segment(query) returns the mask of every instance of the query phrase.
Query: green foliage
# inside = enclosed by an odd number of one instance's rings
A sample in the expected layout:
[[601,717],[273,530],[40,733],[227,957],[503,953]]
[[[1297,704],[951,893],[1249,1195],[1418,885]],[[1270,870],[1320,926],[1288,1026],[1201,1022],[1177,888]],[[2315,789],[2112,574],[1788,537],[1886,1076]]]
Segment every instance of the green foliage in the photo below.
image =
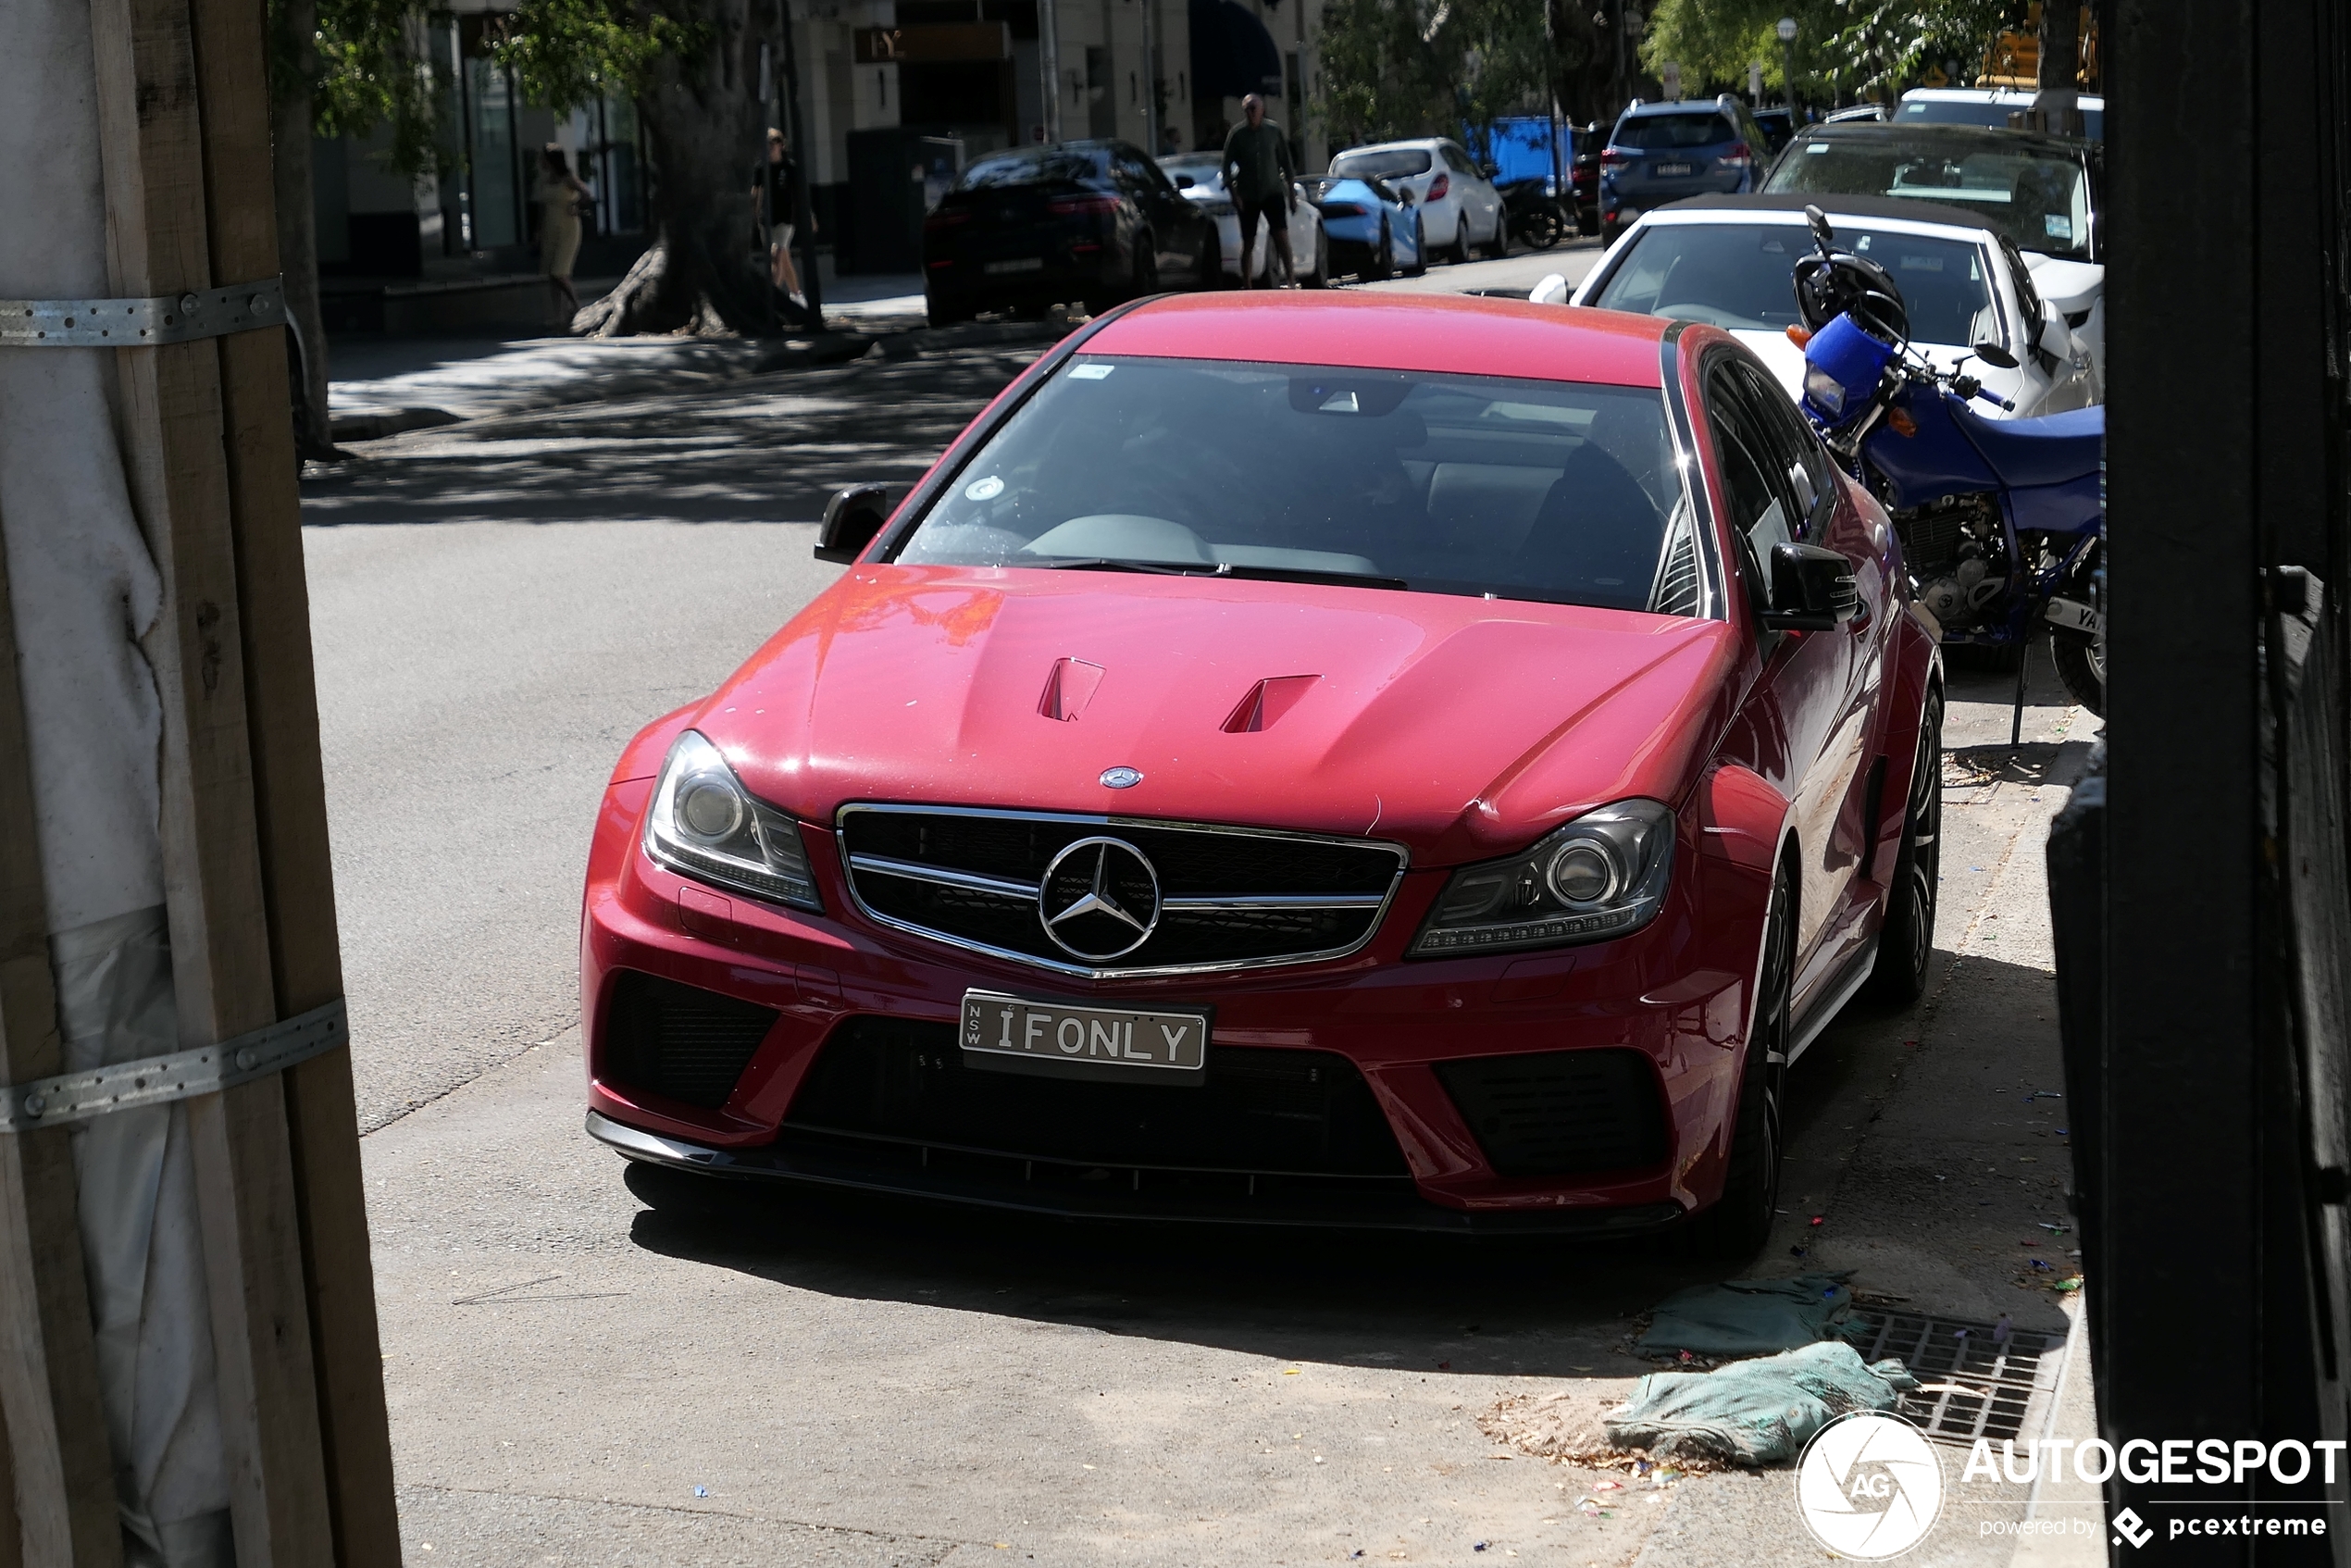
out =
[[700,50],[706,30],[690,15],[681,18],[663,9],[615,0],[522,0],[492,50],[492,58],[513,72],[525,100],[563,113],[608,96],[635,97],[643,92],[662,56],[690,57]]
[[311,91],[314,130],[319,137],[368,136],[380,126],[390,127],[390,146],[383,156],[390,167],[409,177],[450,167],[450,156],[442,144],[433,73],[423,55],[424,10],[415,0],[316,0],[312,35],[307,41],[293,37],[286,0],[271,0],[272,69],[281,96],[305,83]]
[[1957,58],[1970,74],[1993,35],[2020,17],[2024,7],[2009,0],[1658,0],[1640,51],[1645,64],[1654,74],[1668,59],[1680,63],[1686,94],[1723,86],[1743,91],[1750,62],[1761,62],[1768,85],[1785,88],[1784,54],[1774,30],[1781,16],[1794,17],[1799,27],[1795,50],[1799,93],[1816,98],[1891,97],[1946,58]]
[[1421,135],[1462,136],[1464,122],[1481,133],[1496,118],[1544,103],[1554,66],[1543,0],[1328,0],[1324,10],[1320,56],[1323,91],[1316,106],[1337,138],[1354,143]]

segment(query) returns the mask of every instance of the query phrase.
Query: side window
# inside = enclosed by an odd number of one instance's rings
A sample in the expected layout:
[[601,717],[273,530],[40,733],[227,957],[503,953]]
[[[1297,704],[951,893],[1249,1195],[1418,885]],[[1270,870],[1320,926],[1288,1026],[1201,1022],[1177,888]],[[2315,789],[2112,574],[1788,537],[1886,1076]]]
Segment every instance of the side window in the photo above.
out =
[[2044,318],[2044,306],[2032,278],[2030,268],[2012,241],[2003,234],[1999,242],[2010,272],[2023,318],[2020,335],[2021,341],[2012,346],[2021,354],[2030,354],[2038,344]]
[[1791,517],[1797,539],[1808,537],[1834,494],[1834,482],[1823,453],[1810,426],[1778,385],[1754,366],[1735,361],[1727,369],[1736,380],[1762,437],[1771,445],[1773,470],[1785,477],[1791,498]]
[[[1731,521],[1748,547],[1741,552],[1754,570],[1760,573],[1773,545],[1794,540],[1790,520],[1797,502],[1785,477],[1777,473],[1774,449],[1735,383],[1735,366],[1718,370],[1709,380],[1710,418],[1727,495]],[[1754,586],[1760,596],[1768,592],[1767,583],[1759,579]]]
[[1476,172],[1474,168],[1462,150],[1449,143],[1442,143],[1440,148],[1442,156],[1447,165],[1457,174],[1471,175]]
[[1112,156],[1114,176],[1123,187],[1138,198],[1156,193],[1156,183],[1152,178],[1153,171],[1138,156],[1122,148]]

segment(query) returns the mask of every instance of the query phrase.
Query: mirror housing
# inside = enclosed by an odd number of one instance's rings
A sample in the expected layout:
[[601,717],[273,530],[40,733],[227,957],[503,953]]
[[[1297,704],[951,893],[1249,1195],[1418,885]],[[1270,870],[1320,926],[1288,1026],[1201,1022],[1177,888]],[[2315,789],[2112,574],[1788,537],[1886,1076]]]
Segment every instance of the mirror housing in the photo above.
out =
[[837,492],[827,502],[814,554],[815,559],[838,564],[851,564],[874,541],[889,517],[887,487],[877,484],[848,486]]
[[1852,564],[1839,553],[1825,547],[1784,541],[1773,546],[1769,566],[1772,608],[1760,617],[1765,628],[1774,630],[1830,630],[1858,616],[1860,606]]
[[2019,364],[2017,357],[1999,343],[1988,341],[1972,344],[1972,355],[1987,365],[2003,369],[2015,369]]
[[1500,170],[1497,163],[1488,161],[1479,165],[1480,173],[1488,182],[1499,178]]

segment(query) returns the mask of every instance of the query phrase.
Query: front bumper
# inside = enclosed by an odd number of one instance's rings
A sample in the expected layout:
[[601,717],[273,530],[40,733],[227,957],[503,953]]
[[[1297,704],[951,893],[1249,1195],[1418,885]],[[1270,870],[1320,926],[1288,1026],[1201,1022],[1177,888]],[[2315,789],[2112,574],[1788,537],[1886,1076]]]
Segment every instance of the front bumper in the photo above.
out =
[[[1527,1230],[1610,1235],[1668,1225],[1719,1195],[1760,917],[1760,898],[1716,877],[1686,834],[1690,872],[1657,920],[1632,938],[1576,949],[1404,962],[1401,952],[1447,874],[1412,871],[1371,945],[1343,960],[1253,971],[1088,983],[873,927],[853,913],[830,839],[804,836],[830,914],[816,917],[711,891],[647,862],[636,843],[648,780],[608,792],[591,865],[581,950],[592,1134],[633,1159],[729,1176],[793,1180],[1059,1215],[1473,1232]],[[1297,1134],[1276,1152],[1249,1142],[1064,1138],[1055,1126],[1112,1124],[1155,1094],[1188,1100],[1197,1090],[1121,1089],[1126,1098],[1067,1101],[1061,1121],[983,1114],[893,1122],[890,1116],[955,1085],[954,1024],[965,989],[1125,1006],[1213,1005],[1214,1046],[1244,1077],[1260,1066],[1329,1082],[1306,1102],[1242,1107]],[[1597,1140],[1596,1149],[1649,1148],[1635,1164],[1566,1169],[1501,1153],[1493,1101],[1468,1101],[1488,1125],[1475,1127],[1462,1107],[1462,1063],[1598,1062],[1636,1064],[1660,1125],[1654,1143]],[[651,1089],[616,1020],[647,987],[646,978],[757,1010],[740,1065],[686,1098]],[[848,1089],[817,1070],[871,1044],[877,1029],[894,1054]],[[1339,1089],[1378,1131],[1376,1157],[1341,1150]],[[928,1088],[905,1100],[906,1076],[926,1065]]]

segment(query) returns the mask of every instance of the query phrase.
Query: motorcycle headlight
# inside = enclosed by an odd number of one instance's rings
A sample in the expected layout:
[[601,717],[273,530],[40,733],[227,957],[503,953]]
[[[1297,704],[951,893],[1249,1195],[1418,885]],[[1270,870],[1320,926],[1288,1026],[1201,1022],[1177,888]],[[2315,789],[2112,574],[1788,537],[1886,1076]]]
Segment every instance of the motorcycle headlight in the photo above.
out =
[[1805,395],[1833,417],[1842,415],[1847,391],[1832,375],[1819,366],[1808,366],[1804,380]]
[[643,845],[652,860],[686,877],[768,901],[820,913],[823,907],[793,819],[751,796],[714,746],[696,731],[687,730],[674,742],[665,761],[646,820]]
[[1410,951],[1416,956],[1577,944],[1612,939],[1639,929],[1658,914],[1671,878],[1675,820],[1670,808],[1656,801],[1629,800],[1596,809],[1547,836],[1533,848],[1511,859],[1465,867],[1454,873]]

